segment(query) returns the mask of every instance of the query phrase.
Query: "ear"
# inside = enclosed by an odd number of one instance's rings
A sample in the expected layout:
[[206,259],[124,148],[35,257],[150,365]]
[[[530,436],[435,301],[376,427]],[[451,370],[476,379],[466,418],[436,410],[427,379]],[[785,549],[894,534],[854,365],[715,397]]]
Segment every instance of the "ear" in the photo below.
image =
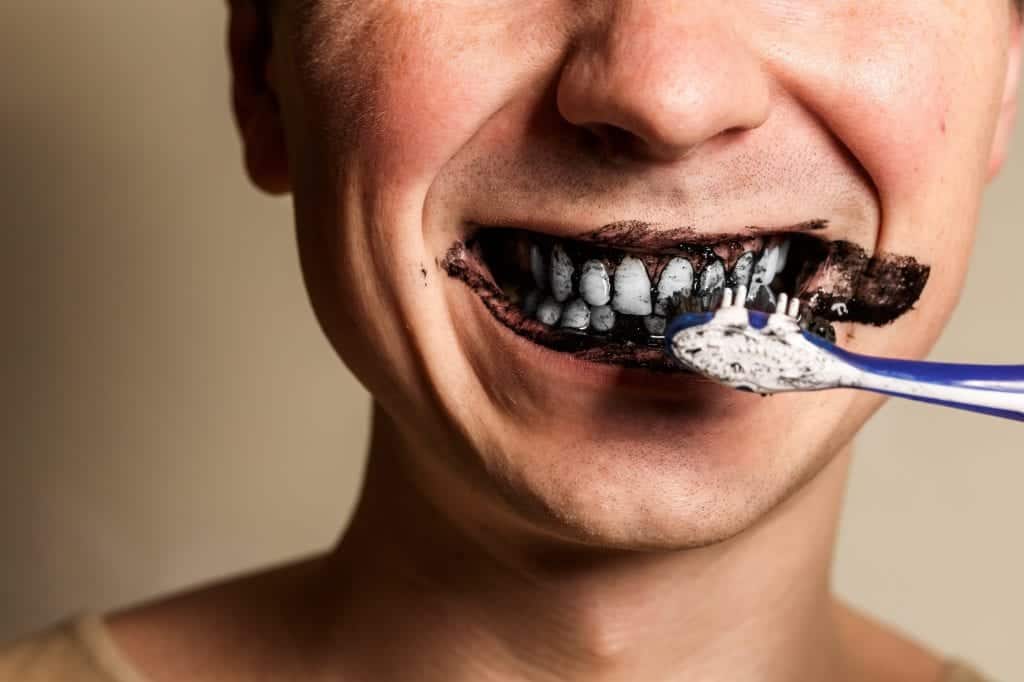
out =
[[1004,164],[1010,144],[1017,115],[1018,95],[1021,73],[1022,49],[1022,31],[1024,31],[1024,18],[1016,16],[1012,19],[1014,23],[1011,29],[1010,42],[1007,54],[1007,70],[999,116],[989,159],[989,180],[998,174]]
[[254,0],[229,0],[229,25],[228,46],[233,80],[232,93],[234,116],[241,135],[247,172],[250,178],[257,187],[271,194],[282,194],[290,191],[290,184],[284,130],[274,84],[272,65],[273,37],[270,11],[263,7],[267,3]]

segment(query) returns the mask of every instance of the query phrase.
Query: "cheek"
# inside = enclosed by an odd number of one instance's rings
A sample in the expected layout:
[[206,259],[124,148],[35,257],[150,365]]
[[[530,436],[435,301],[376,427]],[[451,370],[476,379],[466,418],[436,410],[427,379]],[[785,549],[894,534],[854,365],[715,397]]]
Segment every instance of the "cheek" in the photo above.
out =
[[443,166],[504,107],[517,99],[530,82],[542,81],[548,70],[541,60],[552,61],[538,53],[554,53],[554,47],[537,47],[531,55],[521,42],[510,40],[510,35],[522,36],[525,29],[519,30],[521,10],[493,9],[487,12],[447,8],[438,16],[420,16],[417,9],[397,11],[381,26],[372,43],[393,46],[378,53],[364,75],[373,85],[368,109],[374,112],[372,124],[366,128],[360,144],[373,160],[372,175],[386,179],[391,187],[407,193],[415,186],[424,192]]

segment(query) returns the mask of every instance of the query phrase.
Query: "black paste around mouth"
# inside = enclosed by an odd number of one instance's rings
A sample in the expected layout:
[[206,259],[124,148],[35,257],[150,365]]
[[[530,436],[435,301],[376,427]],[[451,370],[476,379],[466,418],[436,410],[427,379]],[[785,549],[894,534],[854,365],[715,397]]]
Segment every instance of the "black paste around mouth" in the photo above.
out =
[[620,341],[547,326],[525,315],[509,298],[493,280],[477,254],[467,248],[465,242],[457,241],[448,250],[445,256],[438,264],[451,277],[461,281],[477,295],[495,318],[513,332],[535,343],[556,351],[568,353],[582,360],[631,368],[640,368],[662,373],[693,373],[682,368],[664,354],[661,343],[644,345],[629,341]]
[[[844,241],[819,242],[823,252],[807,261],[796,294],[807,302],[813,314],[831,322],[850,322],[880,326],[887,326],[912,309],[920,298],[928,282],[931,269],[910,256],[883,253],[870,255],[860,246]],[[814,267],[818,272],[807,272]]]
[[[803,313],[813,331],[834,340],[833,321],[883,326],[890,324],[914,307],[927,283],[931,269],[912,257],[889,254],[868,254],[862,247],[847,241],[826,241],[806,233],[826,226],[826,221],[811,221],[801,224],[803,231],[787,233],[790,238],[790,260],[803,265],[775,281],[781,289],[804,300]],[[475,240],[454,243],[439,264],[450,276],[463,282],[478,295],[495,318],[517,334],[543,346],[591,361],[663,371],[681,371],[664,353],[658,340],[639,341],[630,334],[596,335],[548,326],[524,314],[517,303],[498,285]],[[647,224],[635,222],[613,224],[589,233],[585,239],[571,240],[581,249],[627,251],[639,244],[650,244]],[[681,232],[660,240],[692,256],[710,250],[708,242],[676,241]],[[505,230],[509,228],[481,228],[487,232]],[[551,239],[537,233],[536,239]]]
[[[698,232],[694,227],[662,227],[649,222],[638,220],[625,220],[608,224],[580,235],[574,239],[616,249],[644,249],[656,251],[672,248],[689,248],[713,244],[729,240],[729,236]],[[828,228],[829,222],[823,219],[813,219],[782,227],[771,227],[752,225],[745,227],[746,236],[755,236],[759,234],[802,233],[819,231]],[[730,238],[741,238],[740,234]]]

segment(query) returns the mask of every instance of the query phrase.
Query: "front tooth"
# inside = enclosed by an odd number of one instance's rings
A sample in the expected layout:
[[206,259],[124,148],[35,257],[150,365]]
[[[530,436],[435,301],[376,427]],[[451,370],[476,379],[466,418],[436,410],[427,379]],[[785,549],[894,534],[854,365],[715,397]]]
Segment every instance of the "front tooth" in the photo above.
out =
[[645,328],[650,335],[664,335],[666,327],[666,319],[658,315],[648,315],[644,319]]
[[550,296],[544,299],[538,306],[536,313],[536,319],[542,323],[549,326],[553,326],[558,323],[562,313],[562,304],[556,301]]
[[701,274],[700,283],[698,293],[701,298],[701,302],[705,310],[712,309],[721,297],[725,283],[725,271],[723,262],[719,260],[715,260],[712,264],[706,267]]
[[611,306],[618,313],[643,316],[652,313],[650,282],[644,263],[640,260],[632,256],[625,256],[615,271],[614,280],[614,293]]
[[579,286],[581,296],[587,303],[593,306],[602,306],[609,303],[611,292],[611,282],[606,267],[602,262],[595,260],[589,260],[583,266]]
[[611,331],[615,324],[615,313],[610,306],[604,305],[591,308],[590,313],[590,328],[597,332],[606,332]]
[[670,260],[663,270],[658,283],[656,300],[654,311],[657,315],[665,316],[669,315],[676,299],[690,296],[692,292],[694,275],[692,263],[685,259],[677,257]]
[[534,281],[538,289],[543,290],[547,289],[549,272],[544,255],[540,247],[533,243],[530,249],[530,266]]
[[755,266],[750,285],[750,292],[747,299],[752,301],[751,297],[757,294],[759,289],[763,286],[766,287],[773,281],[778,271],[779,246],[775,245],[767,248],[760,259]]
[[737,289],[741,286],[749,287],[750,282],[755,260],[755,254],[748,251],[741,255],[735,264],[729,279],[730,286]]
[[776,299],[774,294],[767,286],[761,285],[751,292],[747,298],[748,303],[747,307],[751,309],[769,313],[774,312],[776,307]]
[[589,326],[591,314],[588,306],[583,300],[576,298],[565,307],[561,317],[561,326],[567,328],[578,330],[586,330]]
[[780,273],[784,271],[787,263],[789,250],[790,250],[790,239],[787,238],[779,244],[778,259],[776,266],[776,272]]
[[572,295],[572,277],[574,270],[572,261],[561,246],[556,244],[552,250],[550,273],[550,281],[552,294],[556,301],[564,302]]

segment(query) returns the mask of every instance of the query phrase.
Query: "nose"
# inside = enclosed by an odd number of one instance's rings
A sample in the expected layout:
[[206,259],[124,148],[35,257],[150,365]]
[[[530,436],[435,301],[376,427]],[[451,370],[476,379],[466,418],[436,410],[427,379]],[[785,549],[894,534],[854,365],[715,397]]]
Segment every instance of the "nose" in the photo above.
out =
[[736,32],[731,14],[710,2],[681,3],[677,0],[617,0],[608,3],[608,10],[584,30],[560,73],[557,89],[557,105],[564,120],[591,131],[602,144],[606,153],[668,162],[682,158],[701,145],[725,133],[754,129],[764,123],[770,114],[772,92],[770,78],[755,55]]

